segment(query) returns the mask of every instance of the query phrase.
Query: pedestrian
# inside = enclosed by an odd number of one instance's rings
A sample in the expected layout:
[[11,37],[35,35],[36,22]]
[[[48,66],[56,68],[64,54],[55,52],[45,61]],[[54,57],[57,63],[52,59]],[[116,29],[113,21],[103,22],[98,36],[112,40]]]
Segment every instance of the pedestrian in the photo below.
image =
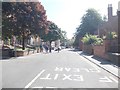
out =
[[46,53],[48,53],[48,45],[46,45]]
[[58,49],[58,54],[60,50],[60,47],[58,47],[57,51]]
[[40,46],[40,52],[43,52],[43,47],[41,43]]
[[48,46],[44,44],[43,46],[46,52],[47,54],[48,52]]

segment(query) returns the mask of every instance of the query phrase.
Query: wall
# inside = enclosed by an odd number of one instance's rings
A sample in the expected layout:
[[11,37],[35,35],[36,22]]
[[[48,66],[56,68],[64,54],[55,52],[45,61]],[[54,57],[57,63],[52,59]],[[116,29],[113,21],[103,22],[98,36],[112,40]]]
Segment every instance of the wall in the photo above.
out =
[[108,59],[108,56],[106,54],[106,50],[105,45],[94,45],[93,48],[94,55],[102,58]]
[[87,45],[83,44],[83,50],[82,48],[83,52],[90,54],[93,54],[93,46],[91,45]]

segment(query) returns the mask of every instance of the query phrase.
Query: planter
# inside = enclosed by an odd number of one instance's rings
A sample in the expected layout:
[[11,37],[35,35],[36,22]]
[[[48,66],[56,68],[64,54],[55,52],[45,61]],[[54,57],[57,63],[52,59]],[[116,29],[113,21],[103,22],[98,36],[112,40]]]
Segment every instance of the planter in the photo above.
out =
[[87,45],[83,44],[83,52],[84,52],[91,55],[92,53],[93,55],[93,45]]
[[93,46],[94,54],[94,55],[102,58],[107,58],[106,54],[105,47],[104,45],[95,45]]

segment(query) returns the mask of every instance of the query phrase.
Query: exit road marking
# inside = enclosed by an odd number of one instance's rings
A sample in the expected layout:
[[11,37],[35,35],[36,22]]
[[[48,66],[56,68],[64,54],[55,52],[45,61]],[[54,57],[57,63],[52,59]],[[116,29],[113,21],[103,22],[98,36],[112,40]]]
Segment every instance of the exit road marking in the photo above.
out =
[[[94,73],[92,72],[96,73],[100,73],[100,70],[96,69],[92,69],[82,68],[66,68],[58,67],[60,68],[56,67],[55,70],[54,68],[52,73],[49,72],[49,73],[44,69],[32,80],[31,81],[31,82],[26,85],[25,88],[30,88],[28,87],[32,86],[33,83],[37,80],[45,80],[47,82],[48,81],[52,81],[53,80],[54,81],[59,80],[66,81],[70,81],[81,82],[85,81],[84,78],[84,77],[85,76],[81,75],[81,71],[85,71],[89,73],[91,72]],[[115,82],[118,83],[118,80],[115,79],[111,76],[106,76],[98,78],[97,82],[98,80],[98,82],[109,83]],[[69,74],[67,73],[70,72]],[[33,87],[36,88],[38,87]],[[42,86],[41,87],[42,89]]]

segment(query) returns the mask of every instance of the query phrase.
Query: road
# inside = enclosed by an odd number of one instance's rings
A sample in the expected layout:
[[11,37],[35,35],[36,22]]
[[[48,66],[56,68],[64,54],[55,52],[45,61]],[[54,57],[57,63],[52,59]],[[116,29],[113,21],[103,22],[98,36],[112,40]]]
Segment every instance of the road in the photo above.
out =
[[28,56],[22,57],[21,57],[14,59],[6,60],[2,61],[2,87],[5,88],[118,88],[118,79],[114,76],[96,65],[92,63],[83,57],[81,56],[76,52],[69,49],[66,49],[59,52],[54,52],[46,54],[40,53]]

